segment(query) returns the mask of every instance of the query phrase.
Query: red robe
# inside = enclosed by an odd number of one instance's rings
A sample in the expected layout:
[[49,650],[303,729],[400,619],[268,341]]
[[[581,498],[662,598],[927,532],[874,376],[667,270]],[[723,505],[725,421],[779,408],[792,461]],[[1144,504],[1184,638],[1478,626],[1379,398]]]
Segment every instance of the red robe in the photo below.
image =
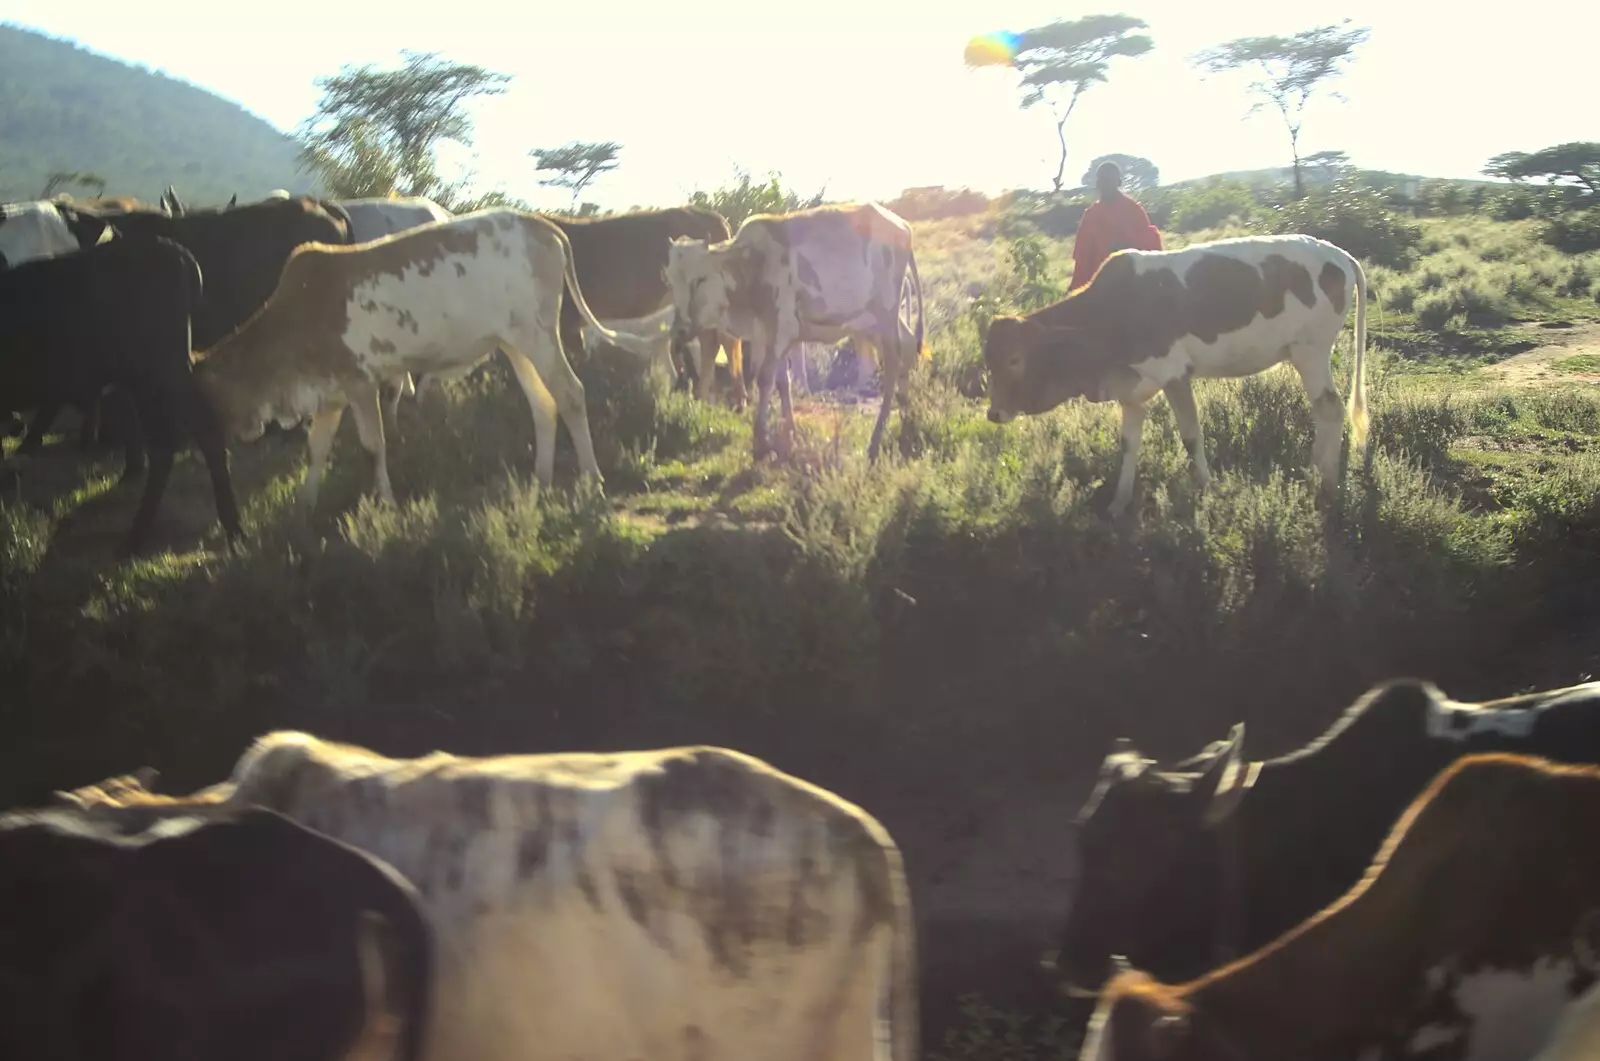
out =
[[1074,245],[1074,268],[1069,290],[1075,290],[1089,282],[1098,268],[1110,254],[1120,249],[1163,250],[1161,234],[1150,222],[1146,211],[1136,200],[1122,193],[1090,205],[1081,219]]

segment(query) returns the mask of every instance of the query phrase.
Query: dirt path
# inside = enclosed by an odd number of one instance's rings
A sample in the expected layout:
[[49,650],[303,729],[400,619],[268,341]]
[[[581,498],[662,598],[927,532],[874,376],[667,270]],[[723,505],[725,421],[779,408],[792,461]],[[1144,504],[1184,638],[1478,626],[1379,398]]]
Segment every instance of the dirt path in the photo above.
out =
[[1585,383],[1600,383],[1600,372],[1589,373],[1562,371],[1552,367],[1554,362],[1582,354],[1590,354],[1600,357],[1600,320],[1581,319],[1570,322],[1547,322],[1543,324],[1519,326],[1515,329],[1541,345],[1482,369],[1491,378],[1514,385],[1528,385],[1566,382]]

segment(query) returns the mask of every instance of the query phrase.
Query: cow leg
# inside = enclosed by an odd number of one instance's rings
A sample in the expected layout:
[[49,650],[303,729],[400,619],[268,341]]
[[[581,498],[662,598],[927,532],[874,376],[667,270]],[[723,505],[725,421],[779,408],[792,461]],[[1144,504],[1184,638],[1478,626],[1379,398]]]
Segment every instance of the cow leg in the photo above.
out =
[[857,352],[856,377],[859,384],[861,368],[870,354],[879,365],[881,384],[880,407],[868,448],[869,463],[876,461],[880,450],[882,438],[886,428],[897,387],[897,375],[889,370],[892,359],[885,357],[876,340],[857,337],[852,344]]
[[1200,490],[1204,490],[1209,484],[1211,476],[1205,452],[1203,436],[1198,410],[1193,393],[1191,377],[1187,375],[1176,381],[1163,388],[1172,409],[1181,439],[1191,459],[1195,481]]
[[549,486],[553,479],[556,412],[566,425],[574,443],[581,475],[599,483],[603,480],[594,451],[589,423],[587,417],[585,388],[565,356],[557,335],[557,345],[536,363],[524,354],[503,344],[534,415],[536,439],[536,473],[543,485]]
[[755,341],[760,354],[756,378],[758,392],[753,427],[753,459],[758,462],[766,457],[770,449],[770,440],[767,433],[771,391],[776,372],[777,359],[773,354],[773,344],[765,338]]
[[174,395],[144,392],[134,394],[142,422],[148,426],[150,458],[149,474],[130,529],[118,551],[119,558],[125,559],[134,555],[142,548],[157,507],[167,486],[180,438],[178,415],[182,412],[173,400]]
[[308,468],[301,494],[300,505],[308,516],[315,506],[324,472],[327,466],[345,406],[342,401],[321,408],[312,416],[308,431]]
[[[699,401],[709,401],[710,387],[714,379],[715,363],[719,347],[719,335],[715,329],[708,329],[698,334],[698,364],[694,366],[695,375],[694,386],[694,397]],[[692,356],[685,348],[686,369]]]
[[65,403],[60,400],[50,400],[39,405],[30,421],[23,439],[16,452],[20,456],[30,455],[38,451],[46,434]]
[[1142,402],[1121,401],[1122,415],[1121,439],[1122,447],[1122,461],[1115,493],[1109,509],[1112,518],[1121,518],[1131,500],[1141,446],[1142,429],[1146,416],[1145,406]]
[[[733,407],[741,412],[745,409],[748,395],[748,380],[743,369],[742,339],[729,333],[719,333],[722,348],[727,352],[730,378],[733,393],[732,397]],[[714,357],[711,370],[714,371]]]
[[786,456],[792,451],[794,435],[794,425],[791,389],[790,361],[793,352],[800,349],[799,344],[793,344],[776,360],[774,380],[780,398],[783,421],[780,437],[780,452]]
[[1311,463],[1321,475],[1320,492],[1330,502],[1337,496],[1344,410],[1333,382],[1331,368],[1331,347],[1319,352],[1304,346],[1296,346],[1290,350],[1290,359],[1300,377],[1310,402],[1314,429]]
[[374,491],[381,501],[391,504],[395,502],[387,468],[386,451],[382,411],[377,385],[371,384],[360,388],[349,394],[351,411],[354,416],[360,442],[374,460]]

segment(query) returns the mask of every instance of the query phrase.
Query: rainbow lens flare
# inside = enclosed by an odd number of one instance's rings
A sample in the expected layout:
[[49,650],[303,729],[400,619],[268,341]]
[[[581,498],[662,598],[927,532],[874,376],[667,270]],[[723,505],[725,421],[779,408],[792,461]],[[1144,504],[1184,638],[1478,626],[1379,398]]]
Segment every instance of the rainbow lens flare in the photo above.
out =
[[997,31],[972,37],[966,45],[964,56],[965,63],[970,67],[988,66],[992,65],[1013,66],[1020,35],[1009,31]]

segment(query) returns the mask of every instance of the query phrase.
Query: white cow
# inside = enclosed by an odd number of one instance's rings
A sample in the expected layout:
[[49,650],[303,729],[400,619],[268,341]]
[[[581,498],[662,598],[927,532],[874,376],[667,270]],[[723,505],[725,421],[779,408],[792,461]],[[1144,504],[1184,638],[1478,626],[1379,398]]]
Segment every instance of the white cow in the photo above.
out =
[[1368,430],[1364,365],[1367,279],[1359,261],[1337,246],[1304,234],[1227,239],[1195,244],[1176,251],[1121,250],[1109,256],[1089,282],[1060,301],[1028,315],[995,317],[983,342],[991,393],[988,420],[1004,424],[1020,414],[1039,415],[1074,397],[1118,401],[1122,408],[1123,461],[1110,511],[1119,516],[1131,500],[1147,403],[1164,391],[1202,490],[1210,479],[1191,379],[1246,377],[1288,360],[1295,368],[1310,399],[1315,431],[1311,457],[1326,497],[1336,493],[1343,410],[1332,376],[1331,356],[1353,300],[1355,308],[1355,353],[1348,410],[1354,451],[1364,448]]
[[[695,332],[717,327],[751,344],[759,388],[754,434],[754,454],[759,460],[769,449],[766,426],[771,388],[777,383],[786,429],[794,429],[787,356],[796,343],[809,342],[835,343],[849,336],[859,350],[869,347],[880,354],[884,382],[882,403],[869,445],[869,457],[875,460],[893,400],[903,389],[923,341],[922,290],[913,251],[910,225],[878,204],[825,206],[783,215],[755,215],[745,220],[733,238],[717,244],[686,238],[672,239],[667,270],[675,311],[674,333],[682,342]],[[901,311],[908,279],[915,304],[916,325],[908,326]]]
[[[265,735],[239,759],[229,782],[175,801],[175,809],[193,813],[196,805],[262,805],[385,860],[417,887],[436,933],[438,958],[428,1057],[479,1061],[913,1061],[918,1055],[914,925],[901,854],[884,827],[860,808],[750,756],[713,746],[616,753],[460,757],[438,752],[416,759],[394,759],[293,731]],[[66,797],[86,809],[163,801],[124,777]]]
[[0,204],[0,267],[20,265],[24,262],[72,253],[96,243],[105,229],[106,221],[73,212],[65,216],[55,202],[42,200],[17,203]]
[[[607,319],[599,323],[607,329],[647,339],[651,345],[650,359],[664,368],[670,379],[677,373],[672,358],[671,326],[674,310],[670,305],[654,313],[642,317],[625,319]],[[585,324],[582,329],[583,343],[588,350],[597,347],[602,339],[598,329]],[[699,343],[698,338],[690,340],[693,355],[698,363]]]
[[[505,352],[528,401],[535,428],[537,476],[547,487],[552,480],[557,411],[573,436],[582,474],[600,481],[588,425],[583,387],[565,356],[557,328],[564,283],[585,321],[598,326],[578,286],[567,241],[561,230],[536,214],[489,209],[354,245],[303,244],[290,255],[275,293],[250,321],[210,350],[195,369],[199,386],[231,434],[249,440],[260,436],[268,419],[294,423],[310,416],[310,459],[302,499],[313,506],[344,407],[352,406],[362,444],[375,459],[374,487],[381,500],[391,501],[378,386],[405,373],[460,377],[499,348]],[[649,356],[648,341],[599,328],[606,341]]]

